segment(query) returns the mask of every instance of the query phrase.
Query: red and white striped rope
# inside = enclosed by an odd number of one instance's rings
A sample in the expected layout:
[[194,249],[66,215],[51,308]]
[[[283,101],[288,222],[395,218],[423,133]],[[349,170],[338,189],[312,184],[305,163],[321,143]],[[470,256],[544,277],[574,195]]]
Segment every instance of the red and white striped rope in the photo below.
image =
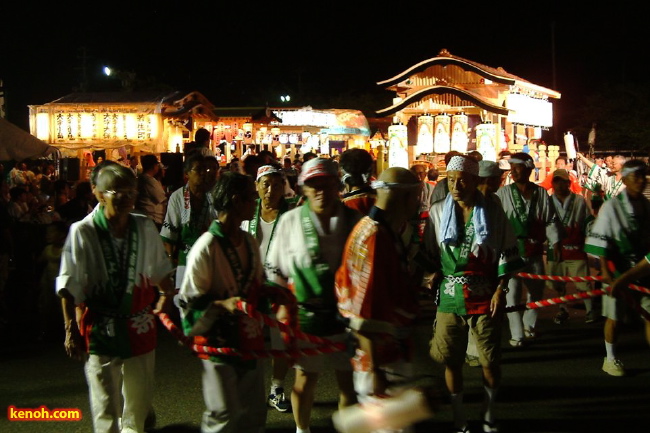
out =
[[181,343],[190,349],[201,358],[205,359],[212,355],[238,356],[244,359],[256,359],[269,357],[286,358],[298,358],[302,356],[311,356],[344,351],[346,347],[345,343],[334,342],[320,337],[309,335],[297,330],[293,330],[290,326],[273,319],[254,310],[246,302],[241,301],[237,303],[238,309],[267,326],[280,328],[281,331],[286,332],[298,339],[310,342],[319,345],[312,348],[301,348],[286,350],[245,350],[223,347],[213,347],[208,345],[205,337],[187,337],[166,313],[157,313],[164,327]]
[[[560,276],[542,275],[527,273],[519,272],[516,276],[527,279],[532,279],[553,281],[566,282],[580,282],[603,281],[603,278],[599,276]],[[650,289],[648,288],[632,284],[630,284],[629,288],[643,293],[650,294]]]

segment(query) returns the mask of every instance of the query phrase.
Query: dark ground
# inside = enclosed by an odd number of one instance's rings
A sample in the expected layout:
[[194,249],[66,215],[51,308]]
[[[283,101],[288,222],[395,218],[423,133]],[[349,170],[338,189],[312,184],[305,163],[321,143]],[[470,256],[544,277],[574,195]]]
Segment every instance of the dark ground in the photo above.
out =
[[[556,307],[541,309],[540,319],[541,338],[524,349],[511,349],[507,343],[509,332],[504,331],[503,382],[499,392],[497,414],[503,432],[601,432],[646,431],[650,417],[650,353],[639,322],[635,321],[625,325],[618,352],[627,369],[627,377],[610,377],[601,371],[603,355],[602,323],[584,324],[584,309],[570,307],[571,319],[563,325],[553,324],[552,319]],[[66,358],[60,341],[39,343],[34,339],[36,332],[30,318],[13,311],[8,325],[0,332],[0,405],[3,415],[0,419],[0,432],[88,432],[92,431],[86,386],[81,364]],[[161,330],[157,359],[157,384],[154,402],[158,420],[156,433],[197,432],[203,408],[200,379],[201,368],[198,360],[176,342],[166,330]],[[85,417],[78,422],[8,422],[5,409],[11,404],[21,408],[79,408]],[[312,433],[334,432],[330,419],[336,408],[336,392],[332,375],[328,374],[320,379],[312,421]],[[443,368],[428,359],[428,341],[431,335],[431,314],[423,317],[417,331],[418,344],[417,373],[430,376],[422,379],[422,384],[441,384]],[[465,367],[465,402],[473,431],[479,431],[478,419],[483,393],[479,368]],[[444,401],[436,417],[417,426],[416,433],[449,431],[451,427],[451,407]],[[267,432],[294,433],[295,427],[292,416],[268,410]],[[291,372],[286,384],[291,385],[293,377]]]

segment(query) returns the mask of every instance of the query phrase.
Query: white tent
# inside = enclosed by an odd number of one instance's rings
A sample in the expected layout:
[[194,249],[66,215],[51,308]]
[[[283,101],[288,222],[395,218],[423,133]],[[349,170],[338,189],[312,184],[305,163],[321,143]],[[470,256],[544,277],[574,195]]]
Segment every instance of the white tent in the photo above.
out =
[[0,118],[0,161],[21,161],[25,159],[32,158],[44,157],[56,152],[56,148],[39,139],[3,118]]

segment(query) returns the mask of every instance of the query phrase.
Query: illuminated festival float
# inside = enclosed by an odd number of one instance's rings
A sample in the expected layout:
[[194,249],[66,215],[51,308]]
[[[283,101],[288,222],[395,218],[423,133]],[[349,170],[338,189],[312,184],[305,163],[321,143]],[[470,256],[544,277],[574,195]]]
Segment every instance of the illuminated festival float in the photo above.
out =
[[421,62],[391,78],[377,83],[395,94],[392,105],[377,111],[378,116],[386,117],[391,116],[393,120],[388,133],[388,164],[403,166],[416,159],[437,163],[447,151],[456,150],[464,153],[473,150],[479,151],[486,160],[496,161],[502,150],[518,151],[527,146],[532,149],[542,137],[542,131],[553,127],[553,106],[551,101],[562,97],[559,92],[537,85],[507,72],[502,67],[494,68],[450,54],[445,48],[437,56]]

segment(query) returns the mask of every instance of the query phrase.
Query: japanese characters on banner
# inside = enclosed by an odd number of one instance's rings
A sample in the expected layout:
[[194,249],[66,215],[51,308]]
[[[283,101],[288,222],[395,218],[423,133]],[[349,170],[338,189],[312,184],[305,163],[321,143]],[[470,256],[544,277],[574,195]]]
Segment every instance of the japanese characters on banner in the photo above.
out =
[[388,131],[389,140],[388,141],[388,167],[399,167],[408,168],[409,166],[407,146],[407,127],[400,123],[389,126]]
[[484,160],[493,161],[497,162],[497,125],[492,123],[484,123],[476,126],[476,137],[477,149],[482,155]]
[[458,114],[452,116],[452,128],[451,145],[451,149],[462,153],[466,153],[468,149],[469,138],[468,137],[468,116],[459,112]]
[[434,151],[433,130],[433,123],[434,121],[433,116],[426,114],[418,117],[418,136],[416,148],[416,155],[426,154],[430,154]]
[[437,153],[446,153],[450,151],[450,145],[451,147],[450,138],[450,116],[444,114],[435,116],[434,124],[435,131],[434,140],[434,151]]

